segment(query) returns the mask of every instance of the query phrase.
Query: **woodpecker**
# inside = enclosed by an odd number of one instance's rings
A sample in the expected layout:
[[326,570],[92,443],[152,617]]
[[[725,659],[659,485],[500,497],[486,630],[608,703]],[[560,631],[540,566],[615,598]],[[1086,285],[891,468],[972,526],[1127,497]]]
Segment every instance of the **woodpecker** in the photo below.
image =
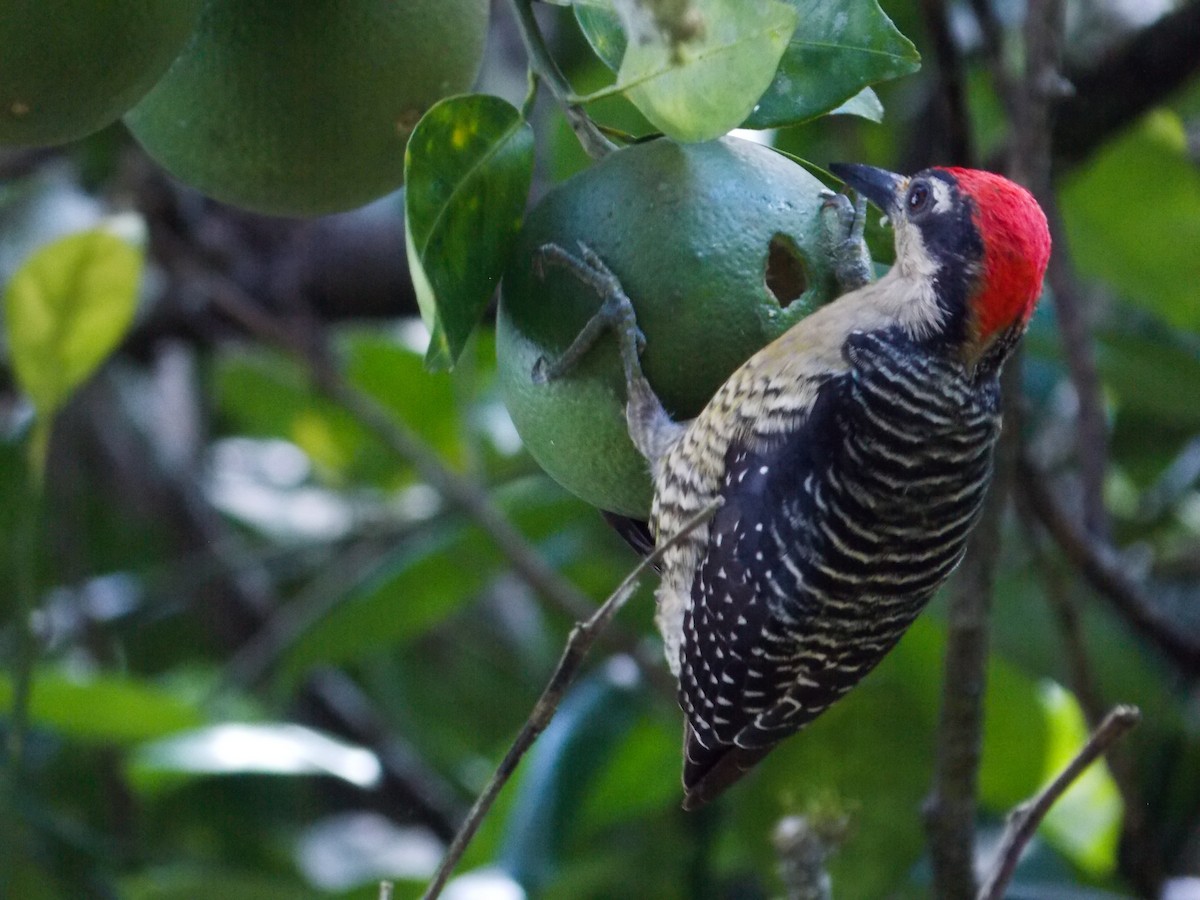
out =
[[[619,280],[586,246],[576,256],[553,244],[542,248],[543,260],[566,266],[595,287],[604,300],[596,321],[617,332],[626,374],[629,435],[649,462],[655,490],[650,523],[623,522],[623,532],[667,542],[691,517],[720,499],[712,518],[666,549],[655,614],[685,716],[683,780],[686,810],[706,803],[743,775],[783,739],[806,725],[852,688],[888,653],[960,560],[983,503],[1000,426],[999,373],[1034,312],[1051,248],[1046,218],[1029,192],[995,173],[959,168],[930,168],[908,178],[861,164],[831,167],[859,195],[856,209],[843,194],[830,197],[831,220],[848,229],[837,247],[841,259],[864,259],[861,239],[866,197],[885,213],[894,229],[895,264],[879,281],[869,281],[862,266],[846,268],[847,293],[802,320],[735,370],[694,420],[673,422],[641,373],[639,356],[644,341]],[[563,377],[601,331],[599,324],[586,330],[561,359],[534,370],[536,379]]]

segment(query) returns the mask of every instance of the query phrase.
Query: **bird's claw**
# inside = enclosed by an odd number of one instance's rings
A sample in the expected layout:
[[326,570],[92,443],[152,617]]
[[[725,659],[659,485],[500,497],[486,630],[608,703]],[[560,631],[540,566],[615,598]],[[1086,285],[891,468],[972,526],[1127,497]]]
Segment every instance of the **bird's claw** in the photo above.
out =
[[866,197],[859,196],[852,202],[848,196],[825,189],[821,193],[821,217],[830,254],[834,259],[835,276],[843,294],[866,284],[871,280],[872,264],[864,239],[866,215]]
[[603,332],[610,330],[616,332],[626,370],[631,372],[646,346],[646,338],[637,326],[634,309],[618,278],[589,246],[580,240],[577,252],[573,253],[554,243],[543,244],[534,251],[533,270],[540,277],[544,277],[546,264],[560,266],[595,291],[601,299],[600,307],[560,357],[552,361],[541,356],[535,363],[531,375],[535,384],[544,384],[565,374],[588,352]]

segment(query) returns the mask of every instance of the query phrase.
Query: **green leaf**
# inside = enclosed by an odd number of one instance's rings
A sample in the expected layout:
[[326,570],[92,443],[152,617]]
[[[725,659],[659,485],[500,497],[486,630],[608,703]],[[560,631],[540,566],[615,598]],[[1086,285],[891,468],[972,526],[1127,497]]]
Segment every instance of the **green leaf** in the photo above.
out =
[[[30,721],[38,726],[55,730],[80,741],[112,743],[134,743],[163,736],[201,725],[201,715],[193,705],[160,688],[132,678],[108,675],[85,678],[77,678],[53,671],[40,671],[34,676],[29,712]],[[0,711],[9,711],[13,698],[12,680],[0,676]]]
[[745,124],[749,128],[777,127],[807,120],[837,108],[868,86],[914,72],[919,68],[920,57],[912,43],[900,33],[874,0],[786,0],[798,14],[800,23],[784,53],[776,75]]
[[655,127],[678,141],[698,142],[719,137],[743,122],[773,78],[775,70],[797,22],[797,13],[781,0],[763,0],[757,3],[736,3],[729,0],[696,0],[694,7],[704,21],[702,38],[673,46],[666,39],[637,41],[627,45],[615,86],[592,97],[604,96],[615,90],[623,91]]
[[143,262],[140,242],[144,227],[140,219],[124,216],[111,219],[107,226],[75,234],[53,241],[34,252],[14,273],[3,296],[13,368],[20,388],[29,396],[39,417],[32,450],[35,465],[40,469],[53,415],[116,347],[132,323]]
[[533,134],[520,112],[502,99],[482,94],[451,97],[433,106],[419,122],[408,142],[405,163],[406,252],[422,315],[432,336],[425,363],[433,369],[453,366],[497,286],[521,223],[532,176]]
[[[1117,848],[1120,836],[1123,807],[1119,792],[1104,761],[1100,760],[1088,768],[1053,806],[1042,824],[1041,831],[1054,846],[1075,864],[1095,879],[1115,872]],[[1056,684],[1048,683],[1043,687],[1041,700],[1049,726],[1050,736],[1044,779],[1051,780],[1074,758],[1088,738],[1088,729],[1082,710],[1074,697]]]
[[627,42],[618,17],[612,10],[586,4],[575,4],[574,10],[577,21],[592,50],[614,73],[619,69],[624,55]]
[[1192,391],[1180,389],[1182,385],[1200,385],[1200,351],[1167,334],[1141,333],[1127,327],[1104,332],[1099,338],[1097,363],[1105,385],[1115,399],[1119,415],[1141,421],[1154,419],[1181,431],[1200,429],[1200,407]]
[[1200,280],[1200,172],[1190,159],[1182,123],[1171,113],[1161,109],[1108,145],[1093,160],[1068,180],[1061,194],[1062,213],[1077,265],[1090,276],[1104,278],[1127,300],[1149,310],[1174,326],[1200,332],[1200,309],[1196,288]]

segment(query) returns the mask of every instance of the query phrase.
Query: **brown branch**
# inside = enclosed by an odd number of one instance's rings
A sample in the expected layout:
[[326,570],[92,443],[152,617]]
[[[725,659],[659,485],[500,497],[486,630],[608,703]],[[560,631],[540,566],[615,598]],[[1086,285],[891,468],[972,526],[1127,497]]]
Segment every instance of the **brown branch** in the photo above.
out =
[[1003,379],[1006,425],[997,449],[996,473],[979,522],[972,534],[964,560],[953,581],[950,594],[946,656],[941,709],[936,738],[934,784],[923,810],[934,875],[935,896],[941,900],[969,900],[975,895],[974,838],[977,803],[977,780],[982,744],[983,708],[989,640],[989,619],[1003,516],[1010,490],[1017,441],[1016,408],[1019,387],[1020,357],[1010,360]]
[[658,563],[667,551],[713,515],[722,502],[718,498],[690,519],[668,540],[660,543],[653,552],[641,560],[602,605],[588,619],[575,624],[556,668],[523,727],[474,804],[448,848],[423,896],[423,900],[436,900],[500,792],[514,773],[521,760],[552,719],[567,689],[576,677],[591,646],[625,604],[636,588],[640,577]]
[[977,900],[1001,900],[1019,861],[1022,852],[1048,812],[1080,775],[1116,741],[1122,737],[1140,721],[1140,711],[1135,707],[1122,705],[1113,708],[1078,753],[1057,776],[1036,795],[1012,811],[1000,844],[997,860],[992,871],[978,894]]
[[1067,72],[1067,77],[1075,89],[1074,94],[1058,102],[1052,134],[1055,160],[1060,165],[1078,163],[1118,131],[1183,87],[1200,72],[1200,3],[1193,0],[1139,32],[1088,69]]
[[1023,80],[1011,84],[1006,104],[1012,117],[1013,134],[1008,168],[1013,177],[1030,189],[1046,213],[1055,247],[1046,278],[1053,291],[1057,319],[1069,376],[1077,398],[1076,455],[1079,463],[1085,526],[1090,534],[1105,534],[1108,528],[1103,496],[1104,477],[1107,470],[1107,426],[1090,327],[1084,309],[1084,299],[1076,277],[1052,179],[1051,125],[1054,117],[1053,105],[1068,88],[1059,71],[1062,63],[1064,17],[1062,0],[1042,0],[1029,5],[1025,32],[1026,70]]
[[1068,560],[1135,630],[1157,647],[1184,671],[1193,674],[1200,673],[1200,639],[1176,628],[1173,622],[1160,611],[1141,585],[1128,575],[1116,550],[1104,540],[1090,536],[1070,518],[1053,496],[1043,477],[1028,460],[1019,463],[1019,487],[1037,517]]
[[946,162],[959,165],[972,165],[974,158],[970,121],[967,111],[965,77],[962,60],[951,33],[944,0],[921,0],[922,14],[933,43],[938,73],[935,100],[946,128],[946,148],[949,158],[945,160],[934,159],[930,162]]

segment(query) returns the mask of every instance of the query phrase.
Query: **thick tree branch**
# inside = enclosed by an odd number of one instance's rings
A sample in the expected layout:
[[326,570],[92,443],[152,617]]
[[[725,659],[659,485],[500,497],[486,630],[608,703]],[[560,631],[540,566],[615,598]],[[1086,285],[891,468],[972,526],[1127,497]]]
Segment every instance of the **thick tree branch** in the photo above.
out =
[[1200,2],[1193,0],[1139,32],[1087,70],[1073,70],[1066,73],[1068,81],[1074,86],[1074,95],[1061,99],[1056,106],[1052,135],[1055,161],[1060,165],[1077,164],[1115,133],[1154,106],[1163,102],[1200,72]]
[[1078,402],[1078,426],[1076,430],[1076,453],[1079,465],[1085,526],[1090,533],[1103,534],[1108,529],[1102,489],[1107,468],[1107,427],[1090,328],[1084,309],[1084,298],[1078,285],[1052,179],[1052,154],[1051,133],[1054,105],[1067,89],[1060,73],[1063,48],[1064,8],[1062,0],[1042,0],[1029,4],[1025,29],[1026,69],[1023,79],[1011,84],[1008,102],[1013,128],[1008,171],[1034,194],[1048,217],[1054,248],[1046,279],[1053,291],[1058,323],[1069,375]]
[[975,896],[974,838],[977,803],[977,780],[982,744],[983,708],[989,640],[989,619],[1003,518],[1009,496],[1019,430],[1016,420],[1020,365],[1020,357],[1010,360],[1004,378],[1006,426],[996,452],[996,472],[981,518],[971,537],[965,557],[951,584],[946,655],[941,711],[937,730],[934,785],[923,809],[934,874],[935,896],[941,900],[970,900]]

